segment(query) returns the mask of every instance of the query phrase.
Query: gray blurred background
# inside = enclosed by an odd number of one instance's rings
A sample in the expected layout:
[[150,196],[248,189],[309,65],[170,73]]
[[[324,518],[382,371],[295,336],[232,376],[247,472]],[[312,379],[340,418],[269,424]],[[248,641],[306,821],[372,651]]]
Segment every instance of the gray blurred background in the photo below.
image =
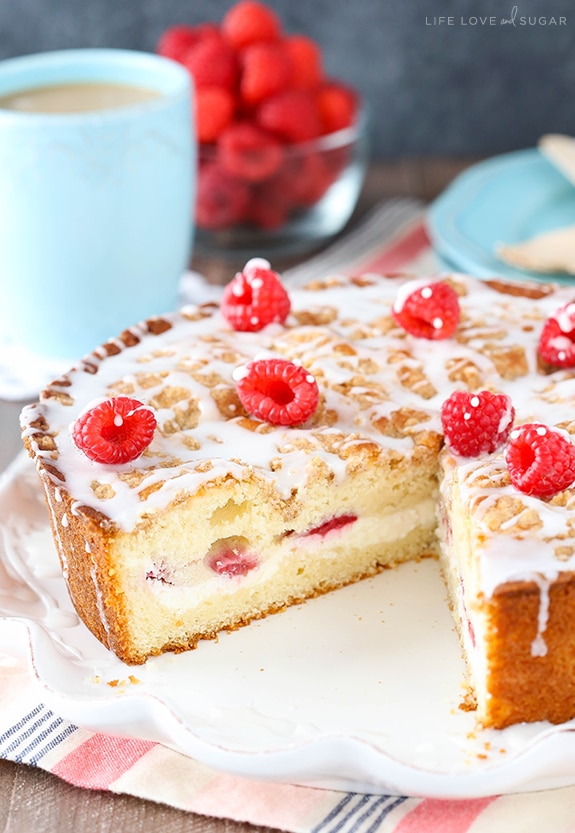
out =
[[[380,160],[419,156],[489,155],[534,145],[543,132],[575,133],[575,0],[411,0],[269,0],[269,4],[280,14],[286,31],[306,33],[321,43],[327,72],[359,88],[370,102],[373,112],[373,156]],[[0,0],[0,59],[38,51],[80,47],[117,47],[153,51],[162,30],[173,24],[220,20],[233,0],[14,0]]]

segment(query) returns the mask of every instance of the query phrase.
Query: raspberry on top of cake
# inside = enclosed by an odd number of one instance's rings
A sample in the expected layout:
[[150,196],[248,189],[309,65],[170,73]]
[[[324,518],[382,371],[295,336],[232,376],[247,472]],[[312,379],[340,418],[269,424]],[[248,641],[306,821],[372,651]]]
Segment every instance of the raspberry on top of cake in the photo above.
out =
[[[570,291],[559,286],[507,284],[454,275],[428,277],[334,276],[304,288],[287,288],[265,260],[253,259],[227,286],[221,303],[190,307],[134,326],[87,356],[69,373],[52,383],[22,415],[23,441],[38,465],[64,573],[77,611],[98,638],[126,662],[143,662],[149,655],[194,647],[199,640],[409,559],[440,554],[483,725],[502,726],[522,720],[565,720],[575,715],[575,640],[567,624],[575,613],[573,570],[575,563],[571,402],[575,395],[574,370],[549,362],[549,349],[570,354]],[[567,666],[574,682],[564,680]]]

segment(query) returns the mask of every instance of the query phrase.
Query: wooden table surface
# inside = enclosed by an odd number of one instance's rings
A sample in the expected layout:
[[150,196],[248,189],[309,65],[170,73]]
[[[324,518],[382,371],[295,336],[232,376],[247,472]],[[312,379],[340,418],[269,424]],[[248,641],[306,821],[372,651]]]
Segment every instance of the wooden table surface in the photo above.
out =
[[[161,831],[167,833],[254,833],[270,829],[192,814],[129,796],[76,788],[39,769],[0,760],[0,832],[5,833],[111,833]],[[438,159],[428,160],[406,160],[374,166],[369,171],[352,223],[381,200],[399,196],[411,196],[430,202],[461,171],[477,160],[473,159]],[[21,449],[17,416],[23,403],[0,401],[0,472]],[[223,283],[243,264],[196,256],[191,265],[215,283]],[[274,263],[274,267],[281,271],[282,266],[292,265],[293,261],[282,264]]]

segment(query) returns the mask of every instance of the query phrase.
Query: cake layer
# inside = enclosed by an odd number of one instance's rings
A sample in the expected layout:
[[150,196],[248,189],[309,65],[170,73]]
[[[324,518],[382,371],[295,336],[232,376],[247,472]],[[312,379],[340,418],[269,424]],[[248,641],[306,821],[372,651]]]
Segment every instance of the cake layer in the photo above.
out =
[[[511,485],[501,450],[469,461],[443,449],[440,407],[453,390],[505,392],[512,399],[518,423],[536,420],[574,433],[569,411],[575,396],[574,372],[539,368],[537,338],[548,316],[572,298],[569,290],[554,286],[507,285],[454,275],[444,278],[457,292],[462,317],[452,338],[434,341],[412,336],[396,324],[390,309],[398,294],[405,294],[409,277],[335,278],[290,292],[291,312],[284,324],[270,324],[258,333],[232,331],[215,304],[196,307],[137,325],[85,358],[22,413],[23,437],[42,477],[65,576],[79,613],[94,633],[126,662],[142,662],[149,654],[192,647],[198,640],[404,560],[437,551],[435,506],[439,506],[444,568],[477,693],[479,718],[486,726],[538,719],[564,720],[575,715],[575,694],[569,690],[558,706],[558,681],[537,693],[531,684],[564,667],[575,653],[568,637],[560,644],[557,628],[569,614],[568,590],[575,567],[572,488],[549,500],[522,495]],[[73,443],[69,426],[95,401],[120,395],[132,396],[154,410],[158,426],[150,445],[135,462],[115,465],[94,464]],[[319,392],[319,407],[303,425],[287,427],[261,421],[246,412],[237,392],[238,369],[261,357],[279,357],[300,364],[315,378]]]
[[299,601],[358,580],[405,560],[436,553],[434,476],[428,467],[420,467],[416,485],[399,473],[392,477],[377,464],[338,485],[317,479],[299,492],[298,499],[306,507],[300,511],[255,478],[209,484],[194,496],[180,502],[134,534],[122,533],[105,538],[85,523],[82,542],[75,541],[74,523],[62,526],[61,520],[69,510],[61,499],[56,519],[63,549],[67,554],[66,573],[72,598],[93,633],[128,663],[137,663],[166,650],[184,650],[195,646],[200,638],[208,638]]

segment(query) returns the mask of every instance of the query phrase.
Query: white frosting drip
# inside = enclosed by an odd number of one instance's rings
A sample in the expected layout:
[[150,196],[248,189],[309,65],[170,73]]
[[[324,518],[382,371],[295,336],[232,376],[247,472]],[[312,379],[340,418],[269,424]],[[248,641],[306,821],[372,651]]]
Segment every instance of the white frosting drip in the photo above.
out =
[[540,601],[538,615],[538,625],[537,634],[532,643],[531,650],[532,656],[545,656],[547,653],[547,647],[543,635],[546,629],[548,623],[550,602],[549,591],[552,581],[557,578],[557,573],[553,576],[551,575],[544,577],[536,575],[530,577],[538,585],[540,596]]

